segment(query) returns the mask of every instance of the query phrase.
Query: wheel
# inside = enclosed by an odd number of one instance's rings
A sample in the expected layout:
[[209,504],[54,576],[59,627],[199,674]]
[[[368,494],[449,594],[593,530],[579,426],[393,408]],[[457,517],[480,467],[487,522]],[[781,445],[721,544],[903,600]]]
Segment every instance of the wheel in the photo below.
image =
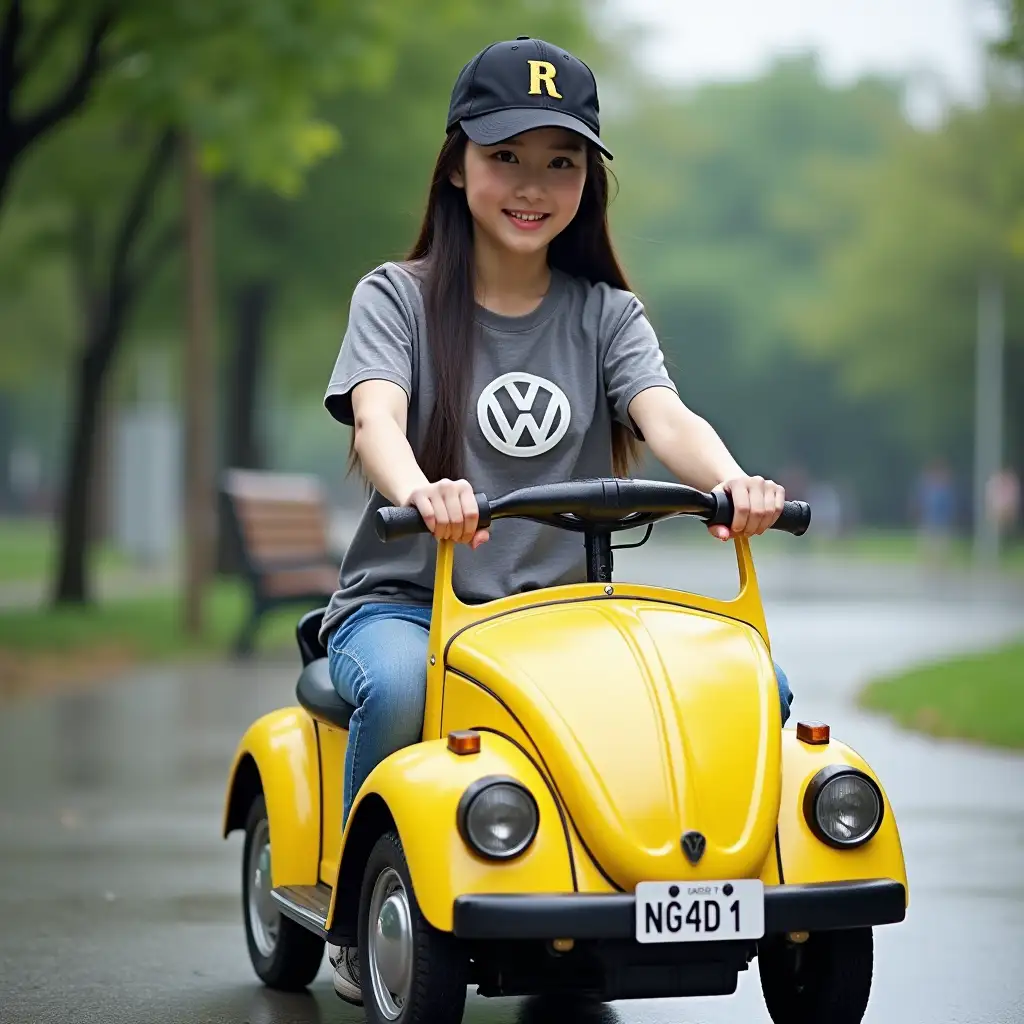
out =
[[325,941],[281,914],[271,897],[271,851],[269,827],[264,796],[260,794],[253,802],[247,819],[242,861],[242,897],[244,925],[250,959],[258,977],[269,987],[286,991],[297,991],[305,988],[316,978],[323,956]]
[[774,937],[762,944],[758,954],[759,970],[766,1006],[774,1024],[860,1024],[866,1010],[871,990],[873,963],[873,938],[871,928],[854,929],[813,933],[804,944],[794,944],[782,937]]
[[468,958],[460,942],[455,937],[432,927],[421,914],[399,837],[393,830],[382,835],[369,853],[361,890],[358,929],[360,976],[367,1024],[458,1024],[463,1018],[468,980]]

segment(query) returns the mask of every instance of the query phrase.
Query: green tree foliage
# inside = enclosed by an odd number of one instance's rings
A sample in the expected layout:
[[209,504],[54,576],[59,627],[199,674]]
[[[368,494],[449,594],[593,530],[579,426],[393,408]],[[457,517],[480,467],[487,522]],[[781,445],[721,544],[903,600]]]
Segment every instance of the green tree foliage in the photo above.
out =
[[806,303],[795,322],[798,336],[811,348],[837,358],[848,392],[872,396],[899,412],[899,431],[923,458],[937,454],[953,461],[966,488],[971,471],[979,285],[983,276],[995,276],[1004,294],[1007,457],[1012,464],[1024,461],[1024,409],[1012,397],[1024,392],[1024,98],[1011,76],[1009,84],[1001,78],[1000,61],[1024,71],[1024,2],[1008,0],[1005,36],[991,47],[996,58],[991,91],[982,109],[954,109],[944,124],[934,131],[905,131],[884,158],[851,178],[824,180],[820,203],[829,210],[845,210],[852,229],[829,246],[824,288],[818,300]]
[[[391,35],[413,10],[406,0],[385,4],[340,4],[330,0],[181,0],[169,5],[137,0],[80,3],[10,0],[0,36],[0,198],[15,166],[27,158],[58,126],[70,130],[57,135],[39,174],[30,175],[24,202],[62,208],[64,238],[80,307],[80,340],[76,351],[61,514],[61,549],[54,592],[57,600],[79,602],[90,598],[86,559],[97,430],[109,378],[139,299],[177,239],[176,218],[165,231],[150,222],[160,190],[175,162],[178,140],[184,132],[197,142],[208,173],[229,173],[249,186],[269,186],[284,194],[295,194],[307,169],[336,145],[336,131],[314,114],[319,97],[333,90],[375,87],[391,74]],[[76,135],[90,143],[69,159],[60,146]],[[41,197],[39,180],[51,188]]]
[[[785,478],[794,465],[849,486],[872,518],[902,518],[911,473],[937,450],[969,459],[977,276],[984,267],[999,269],[1010,301],[1010,416],[1021,417],[1011,396],[1021,391],[1020,266],[1024,253],[1024,128],[1016,96],[993,97],[981,111],[959,111],[933,131],[916,130],[901,115],[901,83],[870,79],[843,88],[826,84],[812,59],[782,60],[759,81],[674,92],[646,81],[642,69],[612,64],[601,78],[605,133],[618,157],[610,166],[622,185],[611,206],[615,236],[633,284],[647,305],[686,401],[716,424],[747,469]],[[344,466],[343,442],[320,406],[356,278],[383,260],[403,255],[418,226],[455,73],[466,59],[491,40],[528,33],[562,41],[600,69],[607,61],[590,26],[594,10],[582,0],[510,0],[485,6],[468,0],[372,5],[291,0],[189,0],[165,6],[122,0],[102,38],[101,67],[78,111],[25,154],[0,229],[0,334],[20,340],[16,353],[0,344],[0,378],[21,384],[53,375],[72,352],[79,361],[95,312],[108,310],[118,238],[165,129],[185,127],[202,139],[208,168],[218,175],[215,235],[226,421],[242,440],[274,410],[285,412],[293,452],[315,434],[338,460],[305,463],[328,474]],[[109,367],[126,341],[181,330],[181,280],[172,237],[180,218],[180,192],[166,163],[122,265],[133,294]],[[101,5],[22,0],[35,25],[21,37],[16,115],[22,121],[59,96],[79,65]],[[1019,0],[1004,45],[1006,58],[1019,54]],[[25,56],[43,52],[49,61],[36,67]]]
[[[799,322],[806,342],[838,357],[847,386],[856,393],[877,395],[902,412],[899,428],[923,455],[933,452],[952,457],[967,474],[974,409],[974,368],[979,280],[986,273],[998,274],[1007,299],[1008,397],[1024,391],[1024,220],[1024,106],[992,100],[984,111],[958,111],[940,131],[909,133],[887,160],[863,174],[850,195],[856,228],[830,250],[826,268],[826,286],[817,301],[807,303]],[[1020,459],[1023,421],[1017,403],[1006,403],[1015,439],[1011,454]]]
[[125,117],[163,127],[186,126],[203,143],[208,170],[230,168],[247,180],[294,193],[305,170],[336,143],[333,129],[314,115],[317,95],[360,83],[364,85],[385,81],[391,70],[389,39],[395,28],[412,15],[411,0],[390,0],[385,4],[340,3],[335,0],[180,0],[168,4],[141,0],[9,0],[0,33],[0,189],[13,168],[46,134],[95,102],[112,102]]
[[881,157],[905,129],[895,85],[871,79],[845,89],[827,86],[810,57],[779,62],[761,81],[705,87],[691,94],[640,95],[610,131],[622,190],[612,209],[618,241],[631,277],[658,329],[684,399],[716,425],[748,470],[785,478],[797,466],[832,479],[872,480],[868,451],[885,445],[884,425],[869,404],[842,399],[835,367],[827,358],[813,358],[798,350],[792,322],[795,310],[822,291],[822,263],[831,244],[851,230],[853,213],[819,192],[822,179],[848,179]]
[[[127,193],[129,179],[154,137],[166,130],[186,129],[199,139],[208,171],[233,175],[253,188],[267,186],[287,196],[295,193],[307,168],[338,145],[337,128],[316,114],[320,97],[334,89],[379,87],[394,70],[391,34],[405,28],[415,5],[409,0],[377,4],[338,3],[333,0],[179,0],[166,4],[132,0],[9,0],[0,22],[0,290],[13,303],[0,310],[0,332],[17,341],[34,324],[47,345],[2,346],[0,379],[12,384],[48,365],[77,340],[77,333],[56,310],[73,308],[73,291],[59,284],[61,259],[72,247],[74,209],[90,208],[97,244],[116,230],[110,212]],[[4,208],[12,198],[19,207],[11,224]],[[36,304],[31,297],[41,289],[49,298]]]
[[999,57],[1010,62],[1014,62],[1024,69],[1024,0],[1001,0],[1000,6],[1004,14],[1006,27],[1002,37],[996,40],[992,47],[993,53]]

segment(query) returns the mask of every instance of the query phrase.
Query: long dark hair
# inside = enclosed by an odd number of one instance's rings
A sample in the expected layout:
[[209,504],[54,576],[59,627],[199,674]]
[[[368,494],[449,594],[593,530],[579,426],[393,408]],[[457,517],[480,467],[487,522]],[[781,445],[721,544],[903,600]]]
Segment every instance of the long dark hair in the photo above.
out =
[[[447,136],[435,164],[424,218],[417,238],[407,257],[422,272],[427,334],[436,385],[436,399],[418,460],[429,481],[462,476],[465,403],[472,372],[475,302],[473,242],[473,222],[464,191],[451,183],[451,174],[462,167],[468,137],[458,125]],[[548,251],[548,265],[577,277],[631,291],[614,251],[607,222],[608,172],[599,150],[587,145],[587,176],[578,210],[571,223],[552,241]],[[612,463],[615,476],[627,476],[638,459],[638,445],[633,433],[615,420],[612,427]]]

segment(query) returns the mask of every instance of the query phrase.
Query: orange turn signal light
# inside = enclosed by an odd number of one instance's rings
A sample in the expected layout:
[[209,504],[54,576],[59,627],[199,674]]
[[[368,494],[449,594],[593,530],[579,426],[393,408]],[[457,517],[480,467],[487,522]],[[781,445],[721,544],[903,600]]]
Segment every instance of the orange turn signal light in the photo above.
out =
[[459,756],[479,753],[481,748],[481,738],[478,732],[471,730],[462,730],[460,731],[452,731],[448,734],[447,743],[448,749]]
[[828,744],[830,737],[830,730],[828,725],[820,722],[799,722],[797,725],[797,738],[805,743],[812,745],[819,745]]

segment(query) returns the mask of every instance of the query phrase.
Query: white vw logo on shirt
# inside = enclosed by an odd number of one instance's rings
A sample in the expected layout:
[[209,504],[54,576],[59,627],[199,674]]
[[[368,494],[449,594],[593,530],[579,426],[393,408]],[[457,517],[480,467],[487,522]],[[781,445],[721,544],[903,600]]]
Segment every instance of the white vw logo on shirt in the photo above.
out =
[[[531,457],[543,454],[555,446],[565,436],[570,420],[570,409],[567,397],[557,385],[545,378],[521,371],[514,371],[499,376],[482,390],[477,403],[478,422],[485,437],[496,450],[513,457]],[[500,404],[499,396],[502,389],[508,394],[517,413],[514,424],[510,424]],[[518,445],[525,431],[533,440],[533,445]],[[537,399],[541,390],[550,397],[545,408]],[[539,424],[533,411],[536,406],[545,410]]]

